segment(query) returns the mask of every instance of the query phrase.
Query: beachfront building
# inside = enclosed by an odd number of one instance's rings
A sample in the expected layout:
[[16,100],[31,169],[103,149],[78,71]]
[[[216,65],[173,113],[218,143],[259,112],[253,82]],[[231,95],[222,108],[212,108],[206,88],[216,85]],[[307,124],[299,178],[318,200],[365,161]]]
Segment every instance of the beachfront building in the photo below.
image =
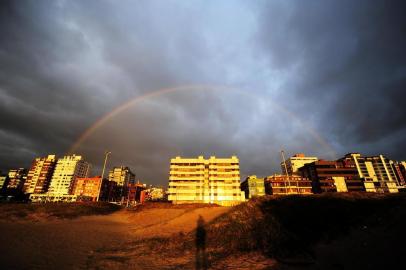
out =
[[94,177],[79,177],[76,179],[76,183],[75,183],[72,195],[75,195],[82,200],[97,201],[97,199],[101,191],[102,185],[102,180],[101,176],[98,176]]
[[47,157],[43,157],[35,158],[32,164],[28,173],[27,179],[24,185],[23,189],[24,193],[28,194],[37,193],[45,193],[48,189],[55,167],[56,163],[56,159],[55,155],[48,155]]
[[119,167],[114,167],[111,171],[110,169],[108,178],[110,181],[114,181],[116,182],[118,187],[122,187],[127,185],[131,183],[135,183],[135,174],[131,171],[129,167],[121,166]]
[[245,193],[245,198],[249,199],[255,196],[264,196],[265,194],[264,178],[259,178],[258,179],[256,175],[253,175],[249,176],[242,182],[240,186],[241,190]]
[[4,175],[0,173],[0,192],[5,190],[7,186],[8,182],[8,175]]
[[401,162],[395,161],[391,161],[391,164],[397,178],[399,185],[403,187],[403,188],[406,187],[406,161],[399,161]]
[[265,189],[266,194],[273,195],[285,195],[306,194],[312,194],[312,188],[311,181],[308,179],[300,176],[294,175],[274,175],[265,177],[264,181]]
[[[282,174],[286,174],[286,171],[288,175],[300,175],[299,168],[303,167],[306,164],[311,163],[318,160],[318,158],[316,157],[309,157],[304,155],[306,154],[302,153],[298,153],[287,159],[285,163],[281,161],[281,166]],[[285,169],[285,165],[286,163],[286,167]]]
[[356,168],[346,166],[342,161],[335,161],[319,160],[305,165],[299,170],[302,176],[311,180],[314,193],[333,192],[342,192],[365,191],[363,180],[359,177]]
[[72,155],[70,156],[65,156],[57,161],[56,165],[51,181],[48,193],[54,195],[68,195],[72,193],[76,179],[80,177],[87,177],[90,165],[84,160],[82,156],[78,155]]
[[17,169],[13,169],[9,170],[8,175],[8,180],[7,189],[10,190],[21,191],[25,182],[27,178],[27,169],[21,168]]
[[368,157],[363,157],[358,153],[352,153],[345,155],[340,161],[344,163],[346,167],[350,167],[355,169],[359,177],[363,180],[365,188],[367,192],[392,193],[397,193],[399,184],[396,175],[395,171],[391,165],[391,161],[383,155],[372,156]]
[[184,158],[178,157],[171,159],[169,177],[168,200],[175,204],[186,203],[213,203],[225,206],[230,206],[235,205],[245,200],[244,192],[240,191],[240,181],[239,160],[235,155],[230,158],[217,158],[213,155],[208,159],[204,159],[203,155],[196,158]]

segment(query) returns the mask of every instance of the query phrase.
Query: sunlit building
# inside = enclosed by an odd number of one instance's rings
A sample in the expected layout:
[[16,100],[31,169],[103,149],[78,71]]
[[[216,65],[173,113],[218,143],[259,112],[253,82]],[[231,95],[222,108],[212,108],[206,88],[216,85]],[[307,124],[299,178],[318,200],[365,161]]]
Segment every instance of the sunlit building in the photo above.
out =
[[65,156],[62,158],[58,159],[51,181],[49,189],[47,194],[54,195],[72,195],[73,190],[76,179],[80,177],[87,177],[89,170],[89,163],[83,160],[83,157],[78,155],[73,155],[69,156]]
[[132,183],[127,185],[127,204],[129,204],[133,205],[137,203],[142,203],[145,201],[146,197],[146,186],[145,184],[137,183]]
[[33,193],[45,193],[48,189],[56,164],[56,160],[55,155],[48,155],[47,157],[39,158],[35,158],[28,173],[27,179],[24,185],[23,189],[24,193],[30,194]]
[[242,191],[245,193],[245,198],[249,199],[255,196],[264,196],[265,194],[264,178],[259,178],[258,179],[256,175],[251,175],[246,178],[245,181],[242,182],[240,186]]
[[0,174],[0,191],[4,191],[2,190],[6,189],[8,182],[8,176],[6,175]]
[[365,188],[367,192],[394,193],[398,192],[398,188],[399,184],[394,170],[389,159],[382,155],[366,157],[362,157],[360,153],[350,153],[340,160],[345,163],[347,167],[352,167],[356,169],[359,177],[364,181]]
[[285,195],[306,194],[312,194],[312,188],[311,181],[308,179],[300,176],[294,175],[273,175],[271,176],[265,177],[264,181],[266,194],[273,195]]
[[394,161],[396,162],[391,162],[391,164],[397,178],[399,185],[405,187],[406,185],[406,161],[400,161],[402,162]]
[[300,175],[299,170],[299,168],[303,167],[306,164],[311,163],[318,160],[318,158],[316,157],[310,157],[304,156],[306,155],[302,153],[298,153],[286,160],[286,169],[285,167],[285,163],[281,161],[281,166],[282,174],[286,174],[286,171],[288,175]]
[[13,169],[9,171],[8,176],[8,180],[7,189],[12,190],[17,190],[21,191],[25,182],[27,178],[27,169],[21,168],[17,169]]
[[135,174],[131,171],[129,167],[121,166],[119,167],[114,167],[109,173],[109,178],[107,178],[111,181],[115,181],[117,184],[117,186],[125,186],[130,183],[135,183]]
[[160,187],[154,187],[150,186],[146,191],[147,197],[146,199],[151,200],[149,201],[163,200],[165,196],[165,192],[164,188]]
[[196,158],[184,158],[178,157],[171,159],[169,179],[168,200],[175,204],[186,203],[213,203],[225,206],[230,206],[235,205],[245,200],[244,192],[240,191],[240,181],[239,160],[235,155],[230,158],[217,158],[213,156],[208,159],[204,159],[203,155]]
[[99,196],[102,186],[102,180],[101,176],[97,176],[95,177],[79,177],[77,178],[73,189],[73,193],[72,194],[77,196],[83,200],[87,200],[96,201],[98,196]]

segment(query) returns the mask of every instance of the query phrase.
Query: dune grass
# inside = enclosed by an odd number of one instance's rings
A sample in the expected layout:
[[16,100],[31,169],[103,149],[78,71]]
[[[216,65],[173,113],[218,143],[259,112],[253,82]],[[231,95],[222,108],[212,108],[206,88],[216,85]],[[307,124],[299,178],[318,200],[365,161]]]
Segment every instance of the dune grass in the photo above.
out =
[[101,215],[110,214],[122,208],[116,205],[103,202],[94,203],[92,202],[85,202],[81,203],[50,203],[42,204],[20,203],[0,203],[0,219],[4,221],[11,220],[28,220],[34,217],[73,219],[83,216],[94,215]]

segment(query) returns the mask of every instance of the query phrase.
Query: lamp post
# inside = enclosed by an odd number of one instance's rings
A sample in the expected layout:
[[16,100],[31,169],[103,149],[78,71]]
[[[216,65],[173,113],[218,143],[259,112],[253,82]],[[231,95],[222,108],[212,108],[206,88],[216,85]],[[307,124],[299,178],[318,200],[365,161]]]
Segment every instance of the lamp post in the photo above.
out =
[[101,181],[99,185],[98,193],[97,197],[97,201],[99,201],[100,194],[103,180],[104,178],[105,169],[108,157],[111,153],[110,151],[106,151],[105,154],[104,164],[103,166],[101,178]]

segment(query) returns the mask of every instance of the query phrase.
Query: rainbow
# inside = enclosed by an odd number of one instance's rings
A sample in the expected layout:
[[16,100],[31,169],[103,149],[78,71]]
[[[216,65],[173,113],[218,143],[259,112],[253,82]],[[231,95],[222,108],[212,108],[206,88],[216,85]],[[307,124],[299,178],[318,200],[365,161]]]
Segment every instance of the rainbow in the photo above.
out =
[[314,138],[328,153],[334,160],[337,156],[335,150],[324,140],[322,136],[318,133],[308,124],[301,118],[284,107],[281,106],[267,97],[259,96],[261,95],[246,92],[235,88],[224,86],[191,85],[187,85],[185,86],[181,86],[169,88],[165,88],[148,92],[148,93],[134,98],[120,105],[100,118],[92,125],[83,132],[69,149],[68,153],[71,154],[76,152],[79,148],[93,133],[112,119],[129,108],[135,106],[143,101],[172,93],[186,91],[203,91],[207,90],[226,91],[231,91],[251,97],[256,97],[261,99],[265,99],[272,104],[272,106],[292,119],[300,123],[304,130]]

